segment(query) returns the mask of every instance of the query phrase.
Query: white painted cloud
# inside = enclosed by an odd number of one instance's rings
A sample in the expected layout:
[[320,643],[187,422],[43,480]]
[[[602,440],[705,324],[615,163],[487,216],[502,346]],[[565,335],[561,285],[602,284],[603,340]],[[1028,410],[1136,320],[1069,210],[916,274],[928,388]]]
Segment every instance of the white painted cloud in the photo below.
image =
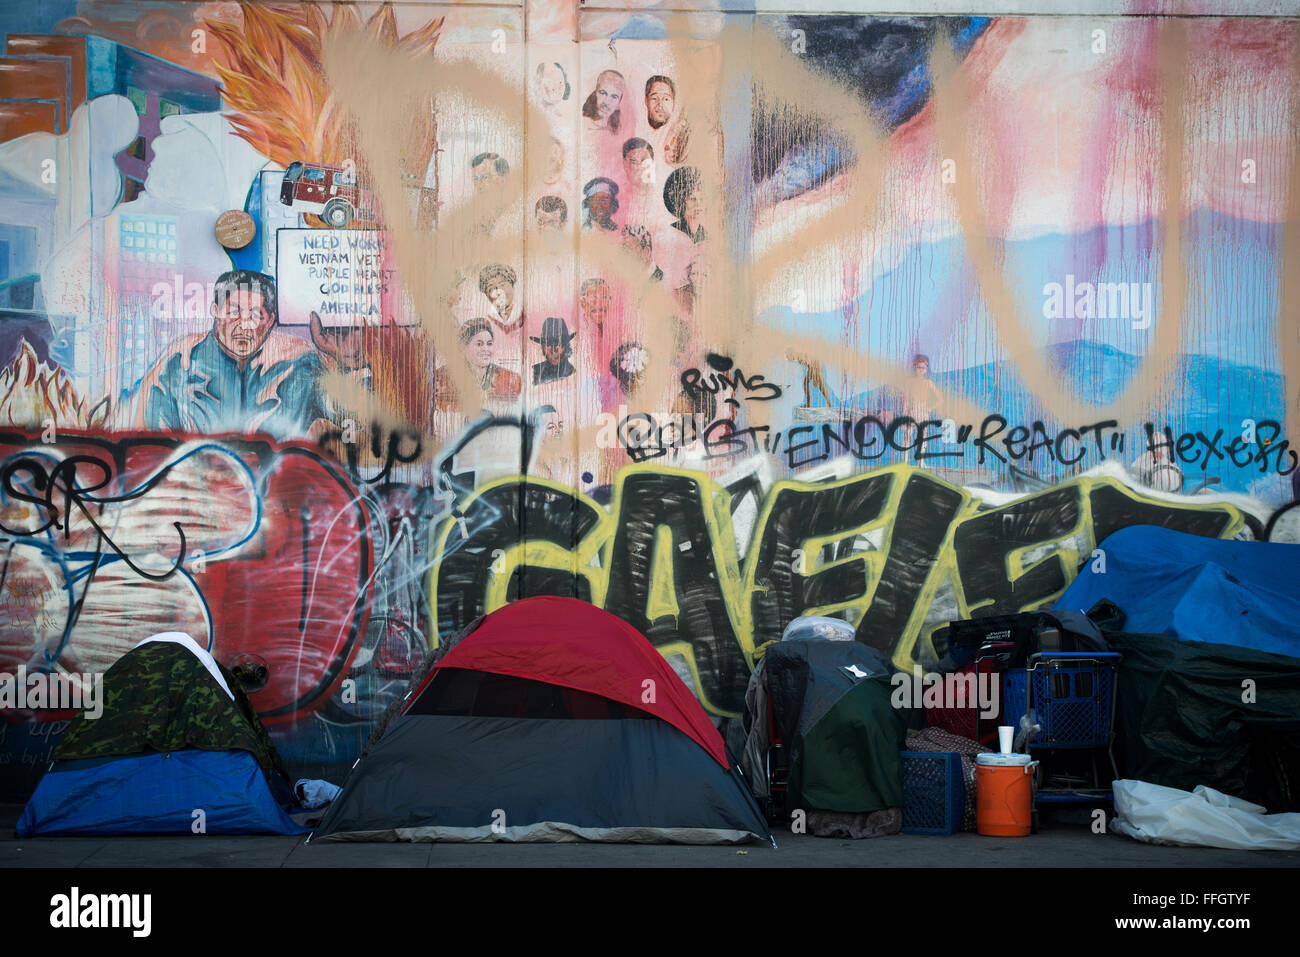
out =
[[106,95],[87,102],[74,111],[66,134],[32,133],[0,145],[0,170],[12,177],[19,186],[10,193],[29,200],[44,196],[54,201],[58,207],[56,244],[66,241],[92,217],[105,215],[115,206],[121,194],[121,176],[113,157],[134,140],[138,132],[138,117],[129,100],[117,95]]
[[161,134],[153,142],[154,155],[145,185],[146,195],[163,203],[184,209],[220,212],[230,209],[242,209],[254,177],[268,162],[246,141],[234,135],[233,127],[222,114],[215,112],[178,115],[164,118],[161,125]]

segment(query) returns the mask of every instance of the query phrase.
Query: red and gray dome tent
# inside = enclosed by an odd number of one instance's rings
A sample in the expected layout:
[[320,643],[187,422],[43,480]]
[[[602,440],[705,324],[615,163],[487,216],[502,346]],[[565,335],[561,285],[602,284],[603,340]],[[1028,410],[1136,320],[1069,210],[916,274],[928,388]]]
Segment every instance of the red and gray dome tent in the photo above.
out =
[[486,616],[437,663],[372,749],[360,759],[312,838],[324,840],[729,843],[771,839],[762,814],[702,707],[650,642],[631,626],[605,611],[576,599],[546,596],[521,599]]

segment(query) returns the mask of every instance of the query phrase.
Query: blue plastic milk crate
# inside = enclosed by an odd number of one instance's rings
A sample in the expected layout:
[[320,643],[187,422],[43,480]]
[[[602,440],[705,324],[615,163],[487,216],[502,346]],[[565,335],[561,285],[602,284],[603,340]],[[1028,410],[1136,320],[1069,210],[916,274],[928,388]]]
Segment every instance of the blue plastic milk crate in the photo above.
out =
[[960,832],[965,805],[965,793],[960,756],[955,752],[924,752],[902,751],[903,787],[902,832],[912,834],[952,834]]
[[1026,669],[1011,669],[1005,676],[1004,721],[1019,729],[1020,718],[1032,706],[1041,730],[1029,745],[1033,748],[1087,748],[1104,747],[1109,744],[1114,706],[1115,678],[1120,656],[1115,653],[1060,653],[1033,655]]

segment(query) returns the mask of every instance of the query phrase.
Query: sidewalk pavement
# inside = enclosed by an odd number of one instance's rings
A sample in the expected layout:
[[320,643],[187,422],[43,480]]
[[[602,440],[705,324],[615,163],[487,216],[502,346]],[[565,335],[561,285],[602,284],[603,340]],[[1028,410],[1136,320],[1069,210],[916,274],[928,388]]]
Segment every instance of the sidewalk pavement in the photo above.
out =
[[1300,852],[1252,851],[1152,846],[1112,834],[1095,835],[1085,827],[1054,825],[1026,838],[990,838],[966,833],[949,836],[899,835],[853,842],[776,832],[777,845],[715,846],[570,844],[366,844],[306,843],[306,837],[197,835],[186,837],[81,837],[17,839],[14,830],[22,806],[0,804],[0,867],[96,868],[101,867],[177,868],[260,867],[350,868],[365,867],[675,867],[998,867],[1142,868],[1153,867],[1300,867]]

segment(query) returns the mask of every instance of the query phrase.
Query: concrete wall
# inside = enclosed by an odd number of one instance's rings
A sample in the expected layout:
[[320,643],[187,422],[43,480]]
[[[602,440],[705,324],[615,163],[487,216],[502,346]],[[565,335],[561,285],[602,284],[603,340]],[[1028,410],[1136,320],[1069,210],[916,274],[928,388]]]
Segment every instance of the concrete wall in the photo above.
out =
[[[716,719],[738,713],[755,656],[798,614],[840,614],[901,667],[935,662],[949,619],[1048,606],[1115,528],[1152,522],[1204,535],[1295,541],[1297,455],[1291,447],[1300,381],[1296,294],[1296,4],[1258,0],[1226,18],[1207,10],[1119,4],[892,4],[885,15],[787,1],[683,13],[593,0],[583,5],[363,4],[364,25],[323,4],[295,11],[139,2],[135,18],[5,13],[4,32],[92,35],[173,64],[148,94],[165,101],[168,75],[220,81],[223,112],[162,115],[140,195],[127,199],[116,159],[141,134],[138,107],[116,93],[89,99],[64,135],[36,133],[0,144],[1,224],[37,228],[38,309],[2,316],[25,330],[0,345],[0,667],[95,673],[154,631],[187,630],[227,665],[260,659],[271,677],[252,698],[293,768],[342,774],[385,706],[405,693],[413,665],[452,630],[522,594],[571,593],[616,612],[649,635]],[[20,792],[47,761],[67,713],[7,709],[0,730],[0,778]],[[278,200],[283,171],[296,161],[354,175],[364,192],[342,227]],[[274,275],[278,324],[247,319],[244,335],[213,335],[217,276],[236,268]],[[213,232],[218,215],[246,210],[258,232],[245,248],[223,249]]]

